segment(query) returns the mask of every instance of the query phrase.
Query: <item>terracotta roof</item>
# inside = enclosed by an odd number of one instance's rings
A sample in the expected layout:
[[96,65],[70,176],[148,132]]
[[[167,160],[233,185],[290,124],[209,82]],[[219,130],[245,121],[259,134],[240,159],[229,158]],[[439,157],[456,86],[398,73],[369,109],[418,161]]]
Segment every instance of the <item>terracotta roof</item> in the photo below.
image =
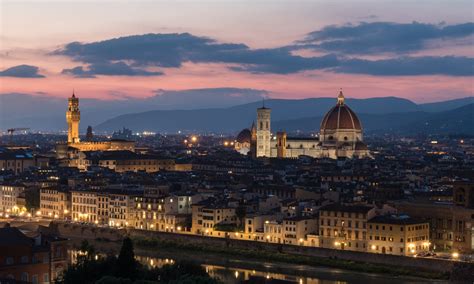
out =
[[249,129],[244,129],[237,135],[236,140],[237,142],[242,143],[250,143],[251,141],[251,133]]
[[331,109],[324,117],[321,123],[321,131],[325,130],[348,129],[352,129],[361,130],[361,124],[357,116],[347,105],[343,104],[338,104]]

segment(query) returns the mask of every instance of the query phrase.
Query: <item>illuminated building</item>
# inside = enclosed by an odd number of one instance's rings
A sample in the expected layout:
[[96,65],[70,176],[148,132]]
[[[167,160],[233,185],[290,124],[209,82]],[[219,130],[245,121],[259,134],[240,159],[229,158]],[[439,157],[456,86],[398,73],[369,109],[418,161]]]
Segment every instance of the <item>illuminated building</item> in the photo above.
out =
[[63,219],[70,216],[70,204],[69,193],[65,190],[60,189],[56,188],[40,188],[40,211],[42,217],[50,218]]
[[71,212],[72,220],[75,221],[94,223],[99,222],[98,213],[98,192],[94,191],[72,190],[71,193]]
[[367,232],[368,236],[368,252],[386,254],[412,256],[422,252],[430,251],[429,230],[429,223],[424,221],[414,219],[406,215],[386,215],[384,216],[377,216],[368,221],[368,228]]
[[[272,138],[271,127],[271,109],[264,107],[257,109],[256,140],[250,139],[251,144],[249,149],[256,148],[256,157],[296,158],[302,155],[318,158],[322,158],[326,157],[335,159],[340,157],[353,158],[359,158],[370,157],[368,149],[366,145],[363,141],[363,131],[361,123],[357,116],[345,103],[344,95],[341,90],[338,96],[336,105],[324,116],[320,126],[320,133],[319,137],[289,137],[285,131],[279,131]],[[235,150],[242,151],[237,146]]]
[[90,141],[82,142],[80,141],[79,130],[80,117],[79,100],[73,92],[72,97],[68,99],[68,109],[66,112],[66,120],[68,127],[68,138],[67,143],[61,143],[56,146],[56,154],[59,159],[68,158],[78,152],[83,151],[111,151],[124,150],[135,151],[135,142],[126,140],[114,139],[107,141]]
[[429,220],[430,228],[430,240],[434,249],[470,253],[474,252],[474,226],[472,221],[474,217],[474,204],[472,200],[474,193],[474,187],[472,182],[455,182],[453,192],[453,198],[454,202],[437,202],[420,200],[410,201],[397,201],[392,204],[400,211],[408,214],[413,217]]
[[24,185],[10,184],[5,183],[0,185],[0,212],[3,212],[7,214],[17,214],[21,212],[26,212],[26,207],[20,207],[18,203],[18,198],[24,193],[25,189]]

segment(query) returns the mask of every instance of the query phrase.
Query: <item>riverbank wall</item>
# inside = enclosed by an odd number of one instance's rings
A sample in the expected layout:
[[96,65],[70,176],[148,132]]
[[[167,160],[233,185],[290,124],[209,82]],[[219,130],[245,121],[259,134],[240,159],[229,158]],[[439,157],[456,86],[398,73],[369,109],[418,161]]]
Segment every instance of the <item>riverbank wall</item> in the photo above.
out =
[[391,255],[360,252],[293,245],[288,245],[231,239],[227,238],[219,238],[185,234],[141,230],[135,229],[119,229],[95,227],[87,225],[64,223],[51,223],[48,230],[64,237],[80,237],[86,239],[100,239],[112,241],[118,241],[127,236],[132,238],[145,239],[188,245],[220,248],[224,250],[228,248],[244,250],[281,253],[311,257],[338,259],[357,262],[377,264],[391,266],[403,267],[411,269],[420,269],[426,271],[448,273],[452,272],[455,265],[460,262],[450,260],[427,258],[419,258]]

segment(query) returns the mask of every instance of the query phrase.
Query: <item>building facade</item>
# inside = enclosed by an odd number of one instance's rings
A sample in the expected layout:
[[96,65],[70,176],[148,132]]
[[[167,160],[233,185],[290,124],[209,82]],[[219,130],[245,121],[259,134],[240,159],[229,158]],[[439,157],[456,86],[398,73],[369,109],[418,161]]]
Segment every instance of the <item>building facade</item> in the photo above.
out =
[[384,216],[377,216],[368,221],[368,245],[367,247],[369,252],[376,253],[397,255],[412,256],[430,250],[429,231],[429,223],[425,221],[415,219],[405,215],[386,215]]
[[40,188],[40,210],[41,216],[49,218],[57,218],[62,219],[69,218],[71,213],[71,206],[70,193],[65,190],[57,188]]
[[55,236],[39,235],[33,237],[29,237],[22,233],[19,229],[11,227],[0,228],[0,279],[5,280],[5,283],[52,283],[61,276],[63,272],[67,267],[67,240]]

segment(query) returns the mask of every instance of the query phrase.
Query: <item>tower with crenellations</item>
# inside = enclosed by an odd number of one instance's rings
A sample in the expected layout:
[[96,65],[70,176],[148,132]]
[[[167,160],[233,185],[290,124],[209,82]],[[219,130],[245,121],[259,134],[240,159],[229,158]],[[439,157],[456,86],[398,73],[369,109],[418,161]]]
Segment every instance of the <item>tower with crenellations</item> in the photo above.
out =
[[73,96],[68,99],[68,109],[66,113],[66,119],[68,127],[68,143],[76,143],[80,142],[79,133],[80,112],[79,107],[79,99],[75,97],[74,91],[72,95]]

